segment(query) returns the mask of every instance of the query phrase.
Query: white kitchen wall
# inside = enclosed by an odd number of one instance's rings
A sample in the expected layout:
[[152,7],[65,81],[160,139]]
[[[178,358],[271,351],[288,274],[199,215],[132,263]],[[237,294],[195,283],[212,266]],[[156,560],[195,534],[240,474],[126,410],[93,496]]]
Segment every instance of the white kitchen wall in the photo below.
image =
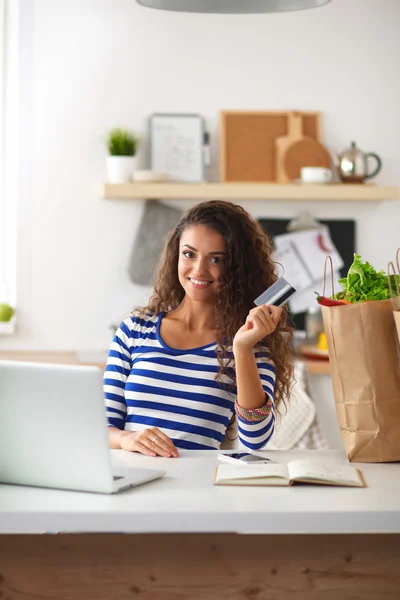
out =
[[[101,188],[105,175],[105,132],[114,125],[132,128],[145,136],[147,115],[155,111],[189,111],[203,114],[212,131],[213,180],[218,178],[218,112],[222,109],[306,109],[322,111],[324,142],[341,151],[354,139],[363,150],[377,152],[383,159],[383,169],[376,183],[400,185],[400,87],[398,79],[400,68],[400,8],[398,0],[335,0],[320,9],[285,14],[233,16],[168,13],[141,8],[132,0],[22,0],[24,15],[21,41],[24,65],[21,89],[20,176],[17,307],[20,326],[16,337],[0,338],[0,348],[104,350],[112,340],[109,325],[127,316],[132,307],[146,302],[149,290],[132,284],[125,269],[143,208],[143,201],[114,201],[101,199]],[[311,210],[316,217],[358,218],[358,251],[377,267],[384,268],[400,244],[399,201],[375,204],[253,202],[243,203],[256,216],[295,216],[302,207]],[[138,160],[145,167],[146,152],[143,145]],[[174,203],[186,208],[190,202]]]

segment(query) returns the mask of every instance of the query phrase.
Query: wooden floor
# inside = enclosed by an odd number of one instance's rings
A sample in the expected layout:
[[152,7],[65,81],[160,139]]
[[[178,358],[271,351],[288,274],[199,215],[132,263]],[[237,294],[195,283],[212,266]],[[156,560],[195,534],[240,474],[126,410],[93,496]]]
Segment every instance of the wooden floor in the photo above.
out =
[[107,600],[190,600],[383,600],[400,598],[400,535],[298,535],[252,536],[228,534],[146,535],[100,534],[61,534],[57,535],[0,535],[0,600],[38,599],[43,600]]

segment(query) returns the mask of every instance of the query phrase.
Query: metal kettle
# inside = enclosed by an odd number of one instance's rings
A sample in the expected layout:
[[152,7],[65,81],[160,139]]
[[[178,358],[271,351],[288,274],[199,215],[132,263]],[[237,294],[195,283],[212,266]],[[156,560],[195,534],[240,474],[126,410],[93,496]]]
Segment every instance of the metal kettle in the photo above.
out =
[[[335,161],[338,174],[341,180],[346,183],[362,183],[365,179],[369,179],[377,175],[381,169],[382,165],[382,161],[378,155],[374,153],[365,153],[357,147],[355,142],[352,142],[350,147],[337,156],[337,160]],[[375,169],[369,172],[368,165],[368,158],[371,157],[376,161]]]

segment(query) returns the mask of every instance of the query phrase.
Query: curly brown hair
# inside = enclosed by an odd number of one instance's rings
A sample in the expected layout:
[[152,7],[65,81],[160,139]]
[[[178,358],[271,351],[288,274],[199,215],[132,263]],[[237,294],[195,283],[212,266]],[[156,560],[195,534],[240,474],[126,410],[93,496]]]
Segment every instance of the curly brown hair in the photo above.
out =
[[[232,378],[229,356],[235,334],[245,321],[249,312],[254,306],[254,299],[258,296],[277,280],[276,265],[271,258],[272,250],[271,241],[257,221],[240,206],[224,201],[208,201],[199,204],[186,212],[169,235],[157,271],[153,294],[145,311],[155,314],[176,309],[183,300],[185,293],[179,281],[178,274],[179,245],[182,234],[187,229],[201,224],[221,234],[225,243],[225,255],[222,264],[219,292],[215,307],[215,324],[218,360],[220,367],[217,379],[221,380],[223,374]],[[293,330],[287,323],[287,308],[284,307],[277,328],[257,345],[262,349],[266,349],[274,362],[276,371],[275,396],[275,407],[289,394],[293,373],[293,354],[291,344]]]

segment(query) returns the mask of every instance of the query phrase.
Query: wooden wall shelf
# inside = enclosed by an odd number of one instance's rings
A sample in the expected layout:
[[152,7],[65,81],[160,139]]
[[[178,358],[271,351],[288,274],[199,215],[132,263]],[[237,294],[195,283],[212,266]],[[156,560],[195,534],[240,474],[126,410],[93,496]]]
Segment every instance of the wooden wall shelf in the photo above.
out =
[[335,201],[376,202],[399,199],[400,189],[395,186],[382,186],[370,184],[333,184],[321,185],[261,183],[202,183],[198,184],[182,183],[128,183],[126,184],[105,184],[103,188],[103,197],[110,199],[179,199],[250,200],[307,201]]

